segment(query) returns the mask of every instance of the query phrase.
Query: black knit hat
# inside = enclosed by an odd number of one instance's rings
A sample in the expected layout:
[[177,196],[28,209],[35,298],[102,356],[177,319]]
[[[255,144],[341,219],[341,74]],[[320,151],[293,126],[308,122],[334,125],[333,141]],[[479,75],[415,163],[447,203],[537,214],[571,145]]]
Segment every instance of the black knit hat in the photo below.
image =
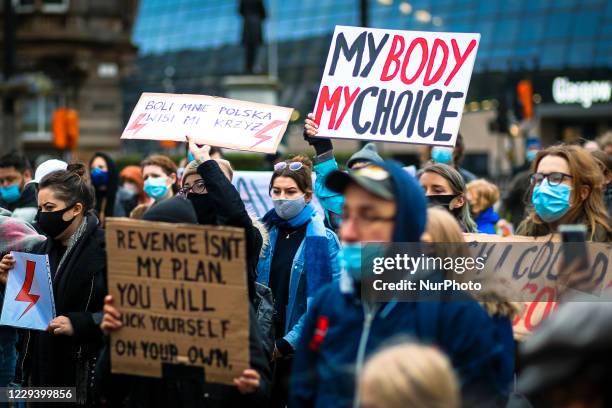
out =
[[191,202],[182,196],[177,196],[160,201],[147,210],[142,216],[142,220],[150,221],[174,223],[179,223],[198,224],[197,216]]

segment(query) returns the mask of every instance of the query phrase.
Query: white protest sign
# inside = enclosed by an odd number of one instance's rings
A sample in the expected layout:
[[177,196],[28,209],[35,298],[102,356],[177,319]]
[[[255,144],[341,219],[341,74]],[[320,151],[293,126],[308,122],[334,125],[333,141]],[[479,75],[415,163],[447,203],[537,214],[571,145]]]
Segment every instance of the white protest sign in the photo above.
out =
[[282,107],[201,95],[154,93],[143,93],[133,111],[121,138],[130,139],[167,140],[185,142],[188,135],[199,143],[232,149],[266,153],[274,153],[286,129],[293,109]]
[[29,329],[46,330],[50,321],[55,317],[55,311],[52,286],[47,255],[37,255],[20,252],[11,252],[16,261],[13,270],[9,271],[2,311],[0,318],[0,325],[4,325]]
[[[233,177],[233,184],[236,188],[249,213],[259,219],[263,217],[268,211],[274,208],[272,200],[269,193],[269,186],[273,171],[235,171]],[[322,216],[324,216],[321,206],[316,197],[313,194],[313,203]],[[313,174],[313,186],[316,179]]]
[[351,139],[433,145],[454,146],[456,139],[481,34],[404,31],[341,26],[336,26],[314,110],[315,120],[319,125],[319,136],[328,138]]

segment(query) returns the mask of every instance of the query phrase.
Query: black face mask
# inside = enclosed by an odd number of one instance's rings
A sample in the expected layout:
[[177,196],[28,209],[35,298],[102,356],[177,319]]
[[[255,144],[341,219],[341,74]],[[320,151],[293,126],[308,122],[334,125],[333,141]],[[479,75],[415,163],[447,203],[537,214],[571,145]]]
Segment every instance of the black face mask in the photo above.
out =
[[456,218],[458,217],[461,211],[462,207],[455,208],[451,209],[449,208],[451,201],[460,195],[458,194],[455,195],[451,194],[447,194],[445,195],[431,195],[427,196],[428,200],[428,205],[431,207],[441,207],[445,209],[451,213]]
[[427,197],[429,205],[430,206],[440,206],[448,208],[452,200],[456,198],[459,195],[448,194],[444,194],[446,195],[428,195]]
[[216,225],[216,219],[217,221],[216,212],[213,203],[208,194],[202,194],[188,193],[187,197],[192,204],[195,210],[198,220],[198,224],[203,225]]
[[67,222],[61,217],[74,206],[71,206],[61,210],[50,212],[43,212],[39,210],[36,216],[36,220],[41,230],[49,237],[54,239],[65,231],[69,227],[76,217],[76,216]]

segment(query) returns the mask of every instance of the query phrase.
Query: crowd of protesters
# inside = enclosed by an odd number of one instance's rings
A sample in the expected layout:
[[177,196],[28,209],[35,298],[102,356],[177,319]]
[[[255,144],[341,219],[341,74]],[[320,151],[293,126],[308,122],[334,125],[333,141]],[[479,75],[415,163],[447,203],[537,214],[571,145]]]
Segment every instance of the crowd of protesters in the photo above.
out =
[[[605,303],[565,305],[517,348],[511,326],[517,310],[507,298],[464,296],[460,301],[372,302],[361,295],[366,278],[361,259],[363,243],[464,243],[464,233],[541,236],[557,232],[561,224],[584,224],[587,241],[610,243],[612,232],[609,212],[612,205],[612,133],[600,137],[596,148],[562,144],[542,148],[537,139],[528,139],[525,166],[516,169],[514,178],[506,191],[460,167],[466,141],[460,134],[456,147],[425,148],[423,164],[414,177],[397,162],[383,159],[372,142],[353,154],[343,172],[335,158],[331,140],[317,137],[317,125],[310,114],[304,126],[304,140],[316,150],[313,160],[302,155],[276,162],[268,188],[274,207],[259,220],[248,212],[232,182],[233,167],[216,149],[188,140],[186,158],[178,165],[160,153],[146,158],[139,165],[120,169],[110,155],[97,152],[86,165],[50,159],[33,169],[24,156],[11,151],[0,158],[0,301],[15,261],[9,251],[23,251],[48,255],[56,314],[46,331],[20,330],[0,325],[0,387],[75,387],[77,404],[84,406],[159,407],[259,406],[264,407],[451,407],[612,406],[610,363],[612,316]],[[157,379],[111,374],[108,335],[122,329],[122,312],[108,292],[104,226],[109,217],[120,216],[148,221],[237,227],[245,230],[249,313],[250,367],[234,380],[234,386],[205,383],[197,371],[184,366],[177,375]],[[321,213],[313,203],[315,196],[323,209]]]

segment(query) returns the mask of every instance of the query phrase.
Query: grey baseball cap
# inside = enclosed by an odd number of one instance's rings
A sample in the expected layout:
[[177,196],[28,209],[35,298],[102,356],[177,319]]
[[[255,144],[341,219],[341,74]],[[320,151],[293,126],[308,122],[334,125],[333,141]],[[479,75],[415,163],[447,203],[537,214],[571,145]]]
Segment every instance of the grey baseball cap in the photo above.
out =
[[326,179],[326,187],[335,192],[343,193],[350,184],[354,183],[371,193],[387,200],[394,200],[394,195],[392,181],[390,174],[383,167],[373,164],[349,172],[335,171],[329,174]]

